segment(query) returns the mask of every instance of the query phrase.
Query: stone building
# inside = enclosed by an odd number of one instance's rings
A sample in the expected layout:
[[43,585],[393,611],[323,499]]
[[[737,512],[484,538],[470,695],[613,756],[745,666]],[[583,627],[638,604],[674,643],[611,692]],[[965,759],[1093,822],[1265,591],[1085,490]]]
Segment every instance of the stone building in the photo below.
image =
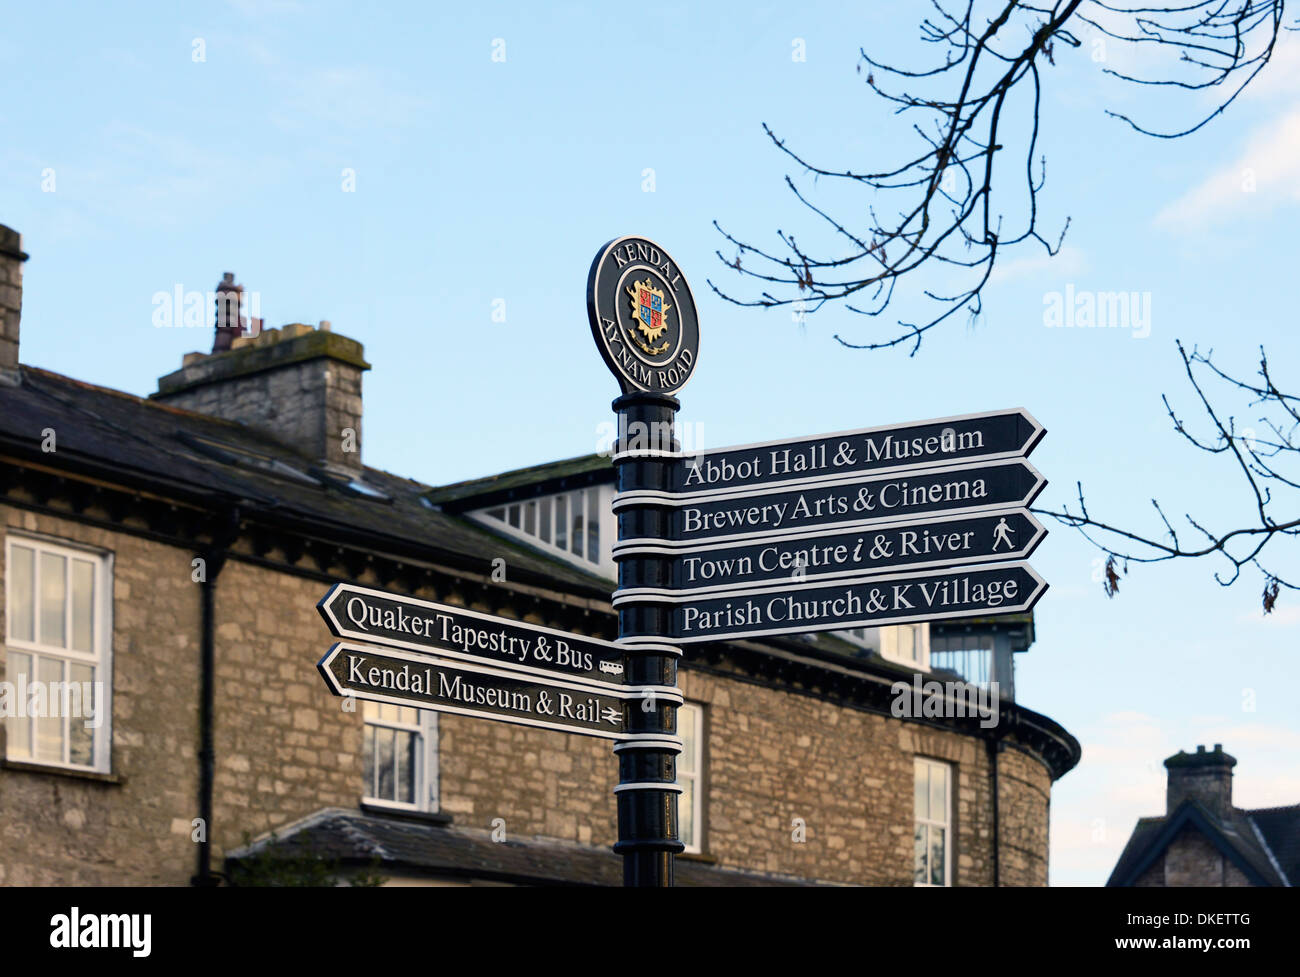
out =
[[1289,886],[1300,884],[1300,805],[1250,810],[1234,807],[1232,797],[1233,768],[1238,761],[1216,744],[1211,752],[1202,745],[1192,754],[1180,751],[1163,762],[1168,772],[1166,816],[1140,818],[1106,885],[1111,886],[1173,887],[1178,886]]
[[[316,857],[332,876],[376,875],[393,883],[618,883],[610,743],[565,733],[333,698],[314,667],[332,641],[314,606],[340,580],[424,597],[582,634],[613,638],[612,464],[596,455],[438,488],[362,465],[362,345],[327,328],[297,324],[252,335],[222,300],[238,291],[229,275],[220,291],[215,352],[191,355],[145,399],[18,363],[23,252],[17,233],[0,227],[0,509],[3,646],[0,662],[0,884],[212,884],[227,879],[259,881]],[[679,666],[682,733],[679,884],[1045,885],[1051,784],[1079,761],[1079,743],[1058,724],[1013,700],[1013,662],[1035,639],[1030,615],[937,624],[695,646]],[[918,674],[957,697],[999,683],[997,724],[969,715],[899,714],[900,688]],[[20,705],[60,682],[64,701]]]

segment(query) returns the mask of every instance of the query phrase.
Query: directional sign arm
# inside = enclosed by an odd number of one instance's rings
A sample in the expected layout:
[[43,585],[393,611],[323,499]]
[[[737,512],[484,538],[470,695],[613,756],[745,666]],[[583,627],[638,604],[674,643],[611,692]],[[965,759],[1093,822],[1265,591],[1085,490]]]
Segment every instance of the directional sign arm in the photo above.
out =
[[741,493],[712,493],[705,495],[677,496],[667,493],[620,493],[613,503],[614,510],[650,503],[668,508],[672,536],[664,545],[690,546],[707,541],[743,540],[795,534],[821,528],[873,525],[944,514],[988,512],[1030,504],[1048,483],[1026,460],[1010,459],[903,471],[795,485],[776,485]]
[[[719,594],[675,596],[672,614],[674,639],[683,643],[802,633],[1019,613],[1031,609],[1047,590],[1047,583],[1025,562],[1006,565],[884,575],[853,581],[831,581]],[[626,595],[615,602],[621,607],[644,598]],[[653,603],[663,603],[664,597],[651,597]]]
[[[667,600],[686,598],[673,595],[733,592],[746,588],[817,581],[845,580],[904,570],[934,569],[1024,559],[1033,553],[1048,531],[1028,510],[1016,508],[975,515],[942,515],[913,521],[814,531],[782,537],[694,545],[677,549],[648,545],[647,552],[669,558],[669,588],[616,591],[615,604],[626,595],[663,595]],[[617,555],[639,552],[635,544],[619,548]]]
[[621,650],[614,643],[454,606],[347,584],[334,584],[317,606],[333,636],[490,665],[532,675],[582,682],[601,688],[626,684],[626,670]]
[[851,477],[872,472],[930,467],[965,462],[1029,456],[1046,431],[1024,408],[1020,408],[834,433],[803,438],[722,448],[686,456],[673,468],[670,488],[673,493],[711,492],[741,490],[767,484]]

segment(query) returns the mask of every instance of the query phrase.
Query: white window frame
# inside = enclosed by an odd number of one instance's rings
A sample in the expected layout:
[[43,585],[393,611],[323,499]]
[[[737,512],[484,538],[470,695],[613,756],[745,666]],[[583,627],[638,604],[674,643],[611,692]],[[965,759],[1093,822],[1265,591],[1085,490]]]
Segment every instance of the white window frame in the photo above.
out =
[[[111,774],[113,699],[113,595],[113,553],[66,540],[8,530],[5,542],[5,681],[16,681],[16,675],[9,675],[10,652],[89,665],[95,668],[95,681],[103,684],[102,722],[93,732],[92,762],[88,765],[52,760],[33,755],[22,757],[10,755],[6,736],[6,760],[77,771]],[[14,563],[13,549],[17,546],[35,550],[32,589],[36,598],[34,607],[33,638],[39,638],[40,553],[44,553],[91,562],[94,569],[91,643],[92,652],[84,652],[11,637],[13,600],[10,588]],[[72,602],[70,592],[65,592],[65,639],[70,646],[72,638]],[[70,747],[70,737],[65,727],[62,749],[66,757]]]
[[[701,854],[704,834],[704,769],[705,765],[704,710],[702,705],[692,702],[684,702],[677,710],[679,734],[684,721],[692,723],[696,753],[693,759],[693,771],[687,772],[682,771],[679,758],[677,777],[679,785],[684,779],[691,782],[692,822],[695,837],[687,844],[683,838],[685,854]],[[679,795],[679,802],[685,793]]]
[[[929,671],[929,623],[921,623],[891,626],[881,629],[881,643],[880,654],[887,660],[923,671]],[[906,657],[901,650],[902,643],[901,638],[905,628],[913,632],[913,645],[914,657]]]
[[[930,671],[930,625],[926,623],[858,628],[834,632],[854,645],[876,652],[889,661],[915,668],[920,671]],[[900,649],[902,628],[913,629],[915,658],[904,657]]]
[[[485,526],[525,542],[529,545],[591,572],[595,571],[611,579],[617,577],[617,568],[612,556],[613,543],[617,534],[616,518],[612,509],[613,485],[603,483],[495,505],[467,512],[468,517]],[[599,536],[597,558],[595,562],[588,559],[589,547],[587,528],[593,515],[588,492],[595,489],[596,525]],[[574,553],[573,548],[574,497],[583,499],[583,536],[581,553]],[[561,548],[556,542],[555,522],[558,518],[557,500],[565,498],[565,547]],[[540,531],[541,503],[548,499],[551,523],[550,540],[544,540]],[[533,508],[534,533],[526,532],[528,508]],[[511,510],[517,511],[518,526],[511,524]],[[498,511],[502,513],[500,518],[490,514]]]
[[[944,821],[939,821],[933,818],[917,818],[915,814],[915,800],[913,804],[913,840],[915,836],[915,827],[919,824],[941,827],[944,831],[944,862],[943,887],[951,887],[954,840],[952,809],[955,783],[955,769],[952,764],[927,757],[914,756],[914,769],[913,796],[915,799],[916,779],[923,768],[927,771],[927,786],[929,772],[934,769],[943,770],[945,777],[945,804]],[[911,871],[914,887],[939,887],[930,882],[915,882],[915,850],[913,846],[913,851]],[[927,859],[929,850],[928,833],[927,834]]]
[[416,723],[410,724],[379,718],[366,718],[365,711],[367,704],[378,708],[382,703],[362,703],[363,738],[361,750],[365,750],[364,731],[366,727],[385,728],[414,733],[416,737],[415,781],[412,793],[414,803],[370,796],[371,784],[363,784],[361,802],[368,807],[431,813],[439,811],[438,727],[437,714],[434,710],[417,709]]

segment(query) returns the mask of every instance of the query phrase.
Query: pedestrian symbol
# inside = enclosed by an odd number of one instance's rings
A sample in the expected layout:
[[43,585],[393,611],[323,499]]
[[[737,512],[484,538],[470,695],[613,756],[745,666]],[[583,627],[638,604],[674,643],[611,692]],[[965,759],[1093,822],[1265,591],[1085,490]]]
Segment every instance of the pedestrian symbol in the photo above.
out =
[[1014,532],[1009,527],[1005,518],[1000,519],[998,524],[994,529],[994,540],[991,550],[996,550],[999,544],[1005,542],[1009,550],[1015,548],[1009,536]]

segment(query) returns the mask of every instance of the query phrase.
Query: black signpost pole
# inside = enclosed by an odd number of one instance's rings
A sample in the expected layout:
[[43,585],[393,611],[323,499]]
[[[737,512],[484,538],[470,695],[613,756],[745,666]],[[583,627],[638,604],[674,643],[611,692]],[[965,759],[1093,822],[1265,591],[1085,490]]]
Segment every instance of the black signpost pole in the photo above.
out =
[[[618,819],[618,840],[613,849],[623,857],[625,886],[656,887],[672,886],[674,857],[684,847],[677,837],[677,806],[676,761],[681,748],[676,732],[676,703],[659,699],[630,704],[627,731],[635,736],[616,745],[620,782],[615,789]],[[675,451],[674,418],[680,402],[673,396],[651,392],[633,392],[612,402],[619,415],[619,438],[614,459],[618,492],[666,489],[673,458],[664,456]],[[627,604],[618,610],[619,644],[625,651],[629,684],[676,687],[678,648],[666,636],[671,634],[671,605],[650,600]],[[644,502],[624,508],[618,514],[618,539],[667,538],[668,509]],[[669,561],[664,556],[630,555],[619,562],[619,589],[667,586]]]
[[[699,323],[693,297],[682,271],[662,247],[642,236],[624,236],[608,242],[595,256],[587,282],[588,318],[598,350],[624,392],[612,405],[618,415],[619,433],[614,459],[618,494],[632,497],[616,510],[619,540],[668,541],[670,510],[661,501],[671,484],[673,467],[680,461],[673,423],[680,404],[674,395],[692,376],[698,362]],[[618,557],[619,590],[641,591],[625,601],[616,600],[619,632],[616,643],[624,652],[627,685],[659,687],[661,692],[627,704],[626,732],[615,748],[620,772],[616,793],[618,838],[613,850],[624,858],[624,886],[657,887],[673,885],[674,856],[685,848],[678,838],[676,764],[683,745],[676,731],[678,643],[672,639],[672,605],[654,592],[669,586],[669,561],[663,553],[631,550]]]

